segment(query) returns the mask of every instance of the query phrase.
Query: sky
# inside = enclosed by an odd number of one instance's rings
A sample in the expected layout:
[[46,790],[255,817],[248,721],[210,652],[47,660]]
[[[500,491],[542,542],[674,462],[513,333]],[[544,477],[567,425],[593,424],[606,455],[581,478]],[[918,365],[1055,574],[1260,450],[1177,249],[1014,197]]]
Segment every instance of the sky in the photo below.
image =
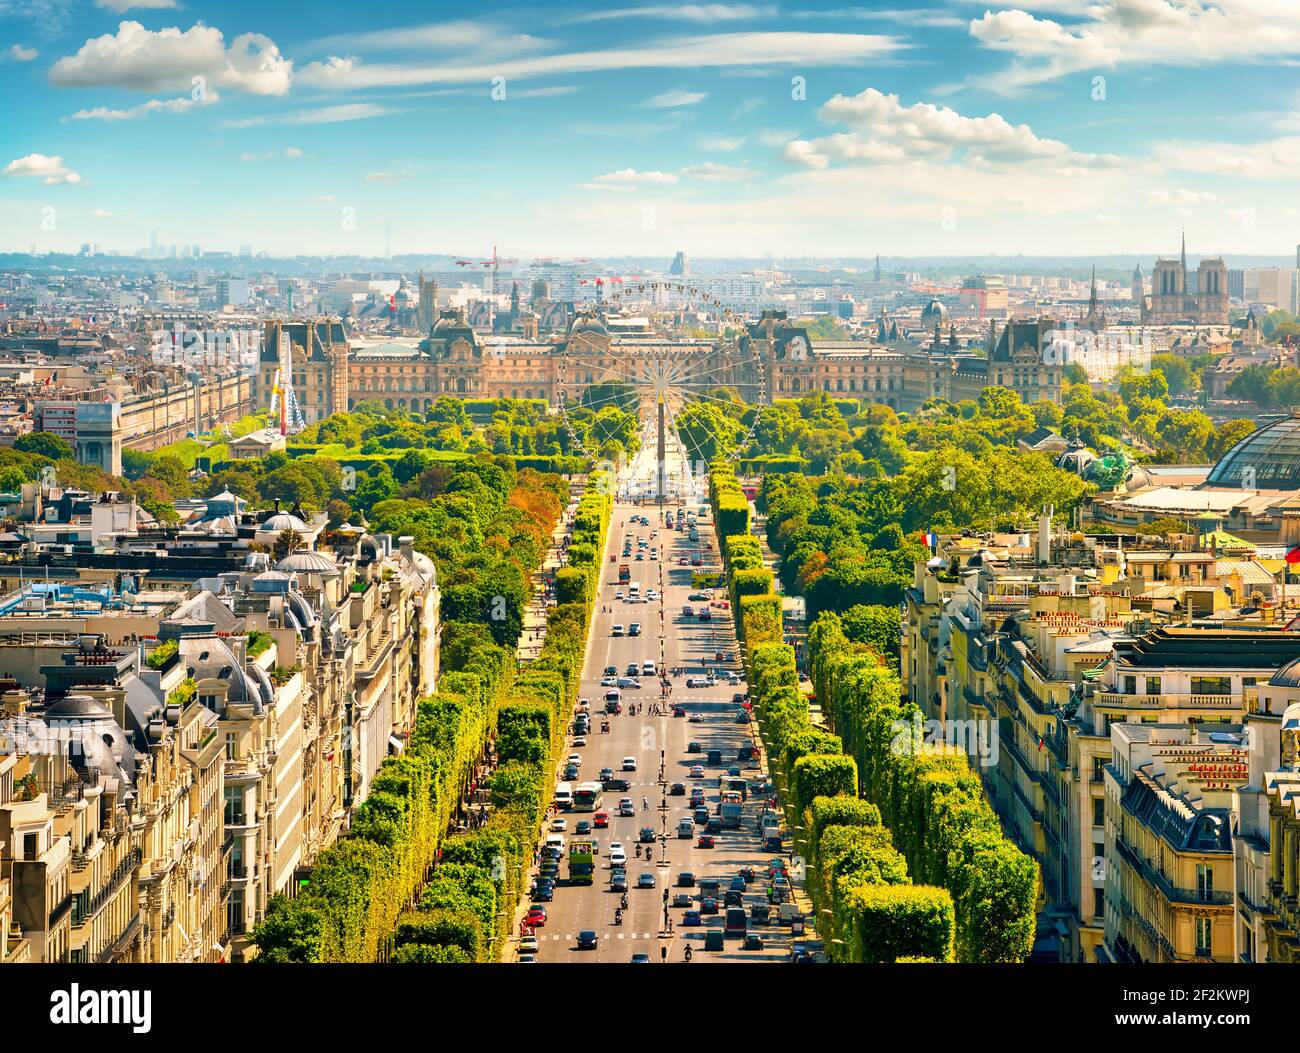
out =
[[563,258],[619,255],[799,257],[820,256],[1175,254],[1185,228],[1189,254],[1289,254],[1300,241],[1300,201],[1293,192],[1300,154],[1300,1],[1268,0],[942,0],[830,3],[527,5],[276,0],[0,0],[0,251],[76,251],[84,242],[132,252],[150,241],[287,255],[439,253]]

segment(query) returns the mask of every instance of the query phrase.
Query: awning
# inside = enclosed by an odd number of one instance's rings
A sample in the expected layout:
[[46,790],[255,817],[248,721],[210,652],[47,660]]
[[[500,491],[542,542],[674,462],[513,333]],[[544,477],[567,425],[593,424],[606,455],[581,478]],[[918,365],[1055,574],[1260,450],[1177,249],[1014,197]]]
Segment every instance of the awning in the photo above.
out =
[[395,736],[390,736],[389,743],[390,753],[393,755],[399,755],[405,750],[405,743]]

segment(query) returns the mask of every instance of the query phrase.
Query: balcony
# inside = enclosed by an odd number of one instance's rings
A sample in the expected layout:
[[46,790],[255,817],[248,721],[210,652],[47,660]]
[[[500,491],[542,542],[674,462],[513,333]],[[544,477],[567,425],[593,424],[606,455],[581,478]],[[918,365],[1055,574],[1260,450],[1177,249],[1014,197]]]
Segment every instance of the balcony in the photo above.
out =
[[1108,706],[1151,709],[1158,708],[1236,708],[1241,704],[1235,696],[1222,694],[1192,694],[1188,693],[1147,695],[1103,691],[1098,693],[1098,704],[1104,707]]
[[1184,888],[1176,886],[1149,863],[1120,837],[1116,837],[1114,842],[1121,856],[1139,875],[1144,881],[1158,889],[1169,902],[1174,905],[1231,906],[1233,901],[1232,892]]

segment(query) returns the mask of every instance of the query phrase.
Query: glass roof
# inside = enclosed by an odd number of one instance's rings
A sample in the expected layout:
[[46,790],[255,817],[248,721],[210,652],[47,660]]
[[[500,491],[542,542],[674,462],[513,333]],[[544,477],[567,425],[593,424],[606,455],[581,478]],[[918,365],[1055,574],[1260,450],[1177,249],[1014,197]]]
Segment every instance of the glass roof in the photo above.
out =
[[1258,429],[1240,441],[1221,458],[1207,477],[1207,485],[1256,490],[1285,490],[1300,489],[1300,417],[1290,416]]

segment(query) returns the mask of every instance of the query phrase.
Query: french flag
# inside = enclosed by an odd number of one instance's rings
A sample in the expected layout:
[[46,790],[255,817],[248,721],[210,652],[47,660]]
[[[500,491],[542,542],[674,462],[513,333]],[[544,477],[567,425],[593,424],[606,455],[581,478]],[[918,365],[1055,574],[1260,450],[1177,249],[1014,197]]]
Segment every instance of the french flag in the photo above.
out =
[[921,541],[929,547],[934,548],[937,544],[938,538],[936,533],[932,532],[926,532],[921,535]]

